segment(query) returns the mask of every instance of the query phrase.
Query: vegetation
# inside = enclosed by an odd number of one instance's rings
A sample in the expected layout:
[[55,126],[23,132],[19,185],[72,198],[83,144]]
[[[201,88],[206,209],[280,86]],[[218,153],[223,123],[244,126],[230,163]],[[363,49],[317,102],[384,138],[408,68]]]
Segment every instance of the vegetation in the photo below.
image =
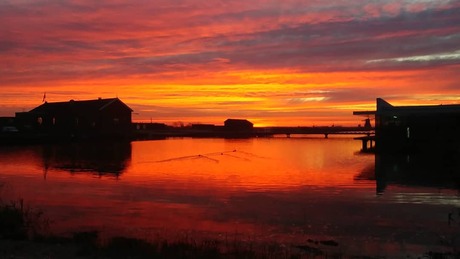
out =
[[33,209],[29,206],[25,206],[23,200],[18,200],[0,204],[0,237],[12,239],[33,239],[40,235],[45,234],[49,226],[49,221],[43,216],[43,212],[41,210]]
[[260,249],[256,249],[253,243],[247,244],[236,240],[223,242],[213,240],[197,241],[189,237],[177,241],[159,240],[155,242],[149,242],[140,239],[123,237],[115,237],[102,242],[97,231],[75,233],[72,237],[60,237],[49,234],[49,220],[45,218],[42,211],[25,205],[23,200],[4,202],[0,199],[0,257],[5,256],[9,258],[61,258],[62,256],[80,258],[227,258],[300,258],[300,256],[289,253],[282,247],[275,244],[267,245]]
[[[106,240],[101,240],[97,231],[75,233],[70,237],[60,237],[49,234],[50,221],[44,215],[42,211],[25,205],[23,200],[4,202],[0,194],[0,257],[15,258],[122,258],[300,258],[300,255],[289,254],[286,249],[276,244],[267,245],[260,249],[256,249],[253,243],[247,244],[236,240],[222,242],[214,240],[197,241],[187,236],[178,241],[158,240],[154,242],[149,242],[140,239],[123,237],[116,237]],[[0,182],[0,192],[3,186]]]
[[[70,237],[60,237],[48,234],[49,220],[45,218],[42,211],[25,206],[23,200],[4,202],[0,199],[0,258],[15,258],[130,258],[134,259],[141,258],[221,258],[225,259],[242,258],[252,259],[267,258],[282,258],[286,259],[303,258],[364,258],[325,252],[326,246],[335,247],[340,244],[332,240],[309,240],[309,244],[296,246],[284,246],[276,243],[259,245],[252,242],[245,242],[237,240],[227,240],[223,241],[213,240],[198,241],[188,236],[176,241],[160,240],[149,242],[137,238],[117,237],[102,241],[97,231],[75,233]],[[454,249],[449,253],[426,252],[425,258],[460,258],[458,250]],[[451,241],[454,247],[456,235]],[[449,214],[449,219],[456,220],[453,216]],[[460,221],[460,210],[458,213]]]

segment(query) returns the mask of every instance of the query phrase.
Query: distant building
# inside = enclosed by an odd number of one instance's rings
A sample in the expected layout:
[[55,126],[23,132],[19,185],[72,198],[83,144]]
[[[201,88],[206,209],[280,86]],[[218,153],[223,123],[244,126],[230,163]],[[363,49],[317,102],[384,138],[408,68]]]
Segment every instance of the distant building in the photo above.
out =
[[18,133],[18,129],[17,129],[15,121],[16,121],[14,117],[0,117],[0,135],[3,135],[14,134]]
[[208,131],[215,130],[217,127],[213,124],[192,124],[191,127],[192,129],[197,130],[203,130]]
[[224,123],[224,127],[226,130],[233,131],[252,131],[253,129],[253,123],[250,122],[250,121],[243,119],[227,119]]
[[132,127],[131,118],[133,110],[124,103],[119,98],[101,99],[93,100],[58,102],[50,103],[46,102],[28,112],[24,112],[16,113],[16,122],[21,132],[33,134],[41,134],[45,136],[55,137],[86,138],[120,138],[129,137]]
[[165,130],[169,129],[169,126],[163,123],[156,123],[152,122],[148,123],[143,122],[139,122],[134,124],[136,130]]
[[413,150],[422,151],[430,149],[434,149],[440,151],[444,151],[448,149],[458,149],[460,142],[460,105],[445,105],[423,106],[393,106],[381,98],[377,98],[376,105],[378,110],[371,112],[356,112],[355,115],[375,115],[375,130],[376,148],[380,150],[387,150],[391,151],[404,150]]

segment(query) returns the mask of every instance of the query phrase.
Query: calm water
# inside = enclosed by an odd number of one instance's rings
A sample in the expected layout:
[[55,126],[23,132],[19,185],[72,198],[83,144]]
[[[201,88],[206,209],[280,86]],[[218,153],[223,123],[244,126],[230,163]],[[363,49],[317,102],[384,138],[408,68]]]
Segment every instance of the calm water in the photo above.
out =
[[236,238],[258,242],[274,242],[299,245],[310,244],[308,240],[335,240],[340,246],[331,248],[352,255],[369,255],[406,256],[431,251],[450,251],[459,243],[452,238],[460,239],[460,198],[459,194],[457,157],[446,158],[440,161],[413,157],[378,157],[358,153],[361,143],[349,138],[285,138],[231,140],[225,139],[174,139],[117,144],[41,146],[27,147],[0,147],[0,193],[3,200],[23,198],[31,206],[41,208],[52,221],[52,231],[59,233],[98,229],[106,235],[126,235],[151,239],[156,237],[177,238],[185,234],[193,237]]

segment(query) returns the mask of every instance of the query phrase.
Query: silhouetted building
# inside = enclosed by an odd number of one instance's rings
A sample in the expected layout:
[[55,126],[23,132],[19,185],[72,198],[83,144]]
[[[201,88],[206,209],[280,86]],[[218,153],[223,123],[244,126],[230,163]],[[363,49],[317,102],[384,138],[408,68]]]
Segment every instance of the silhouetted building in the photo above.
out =
[[216,129],[216,126],[213,124],[192,124],[191,127],[192,129],[197,130],[206,130],[211,131]]
[[5,133],[16,132],[17,130],[15,123],[15,118],[13,117],[0,117],[0,133]]
[[133,123],[134,128],[133,126],[134,131],[133,134],[133,138],[138,140],[143,139],[165,139],[166,137],[171,131],[170,132],[171,127],[163,123],[154,123],[152,122],[148,123],[144,123],[140,122],[142,123]]
[[372,126],[369,118],[365,119],[365,121],[364,128],[367,129],[372,129]]
[[169,126],[163,123],[152,123],[154,122],[149,123],[145,123],[139,122],[141,123],[135,123],[134,125],[136,130],[165,130],[169,129]]
[[124,138],[130,136],[132,125],[131,121],[132,109],[129,107],[118,98],[102,99],[93,100],[58,102],[50,103],[46,102],[28,112],[24,112],[16,113],[16,122],[21,132],[35,134],[40,134],[44,136],[60,138],[74,138],[78,139],[93,138]]
[[375,115],[375,130],[376,148],[380,151],[425,151],[432,150],[436,151],[453,149],[458,150],[460,139],[460,105],[409,106],[394,106],[379,97],[376,102],[377,111],[356,112],[353,114],[360,115]]
[[235,131],[252,131],[253,127],[253,123],[250,122],[250,121],[243,119],[227,119],[224,123],[224,127],[226,130]]

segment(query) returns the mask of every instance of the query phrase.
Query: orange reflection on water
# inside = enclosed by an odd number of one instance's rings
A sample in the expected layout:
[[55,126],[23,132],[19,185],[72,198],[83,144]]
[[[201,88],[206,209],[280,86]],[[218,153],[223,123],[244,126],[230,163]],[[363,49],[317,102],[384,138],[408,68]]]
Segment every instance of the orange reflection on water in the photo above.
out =
[[340,139],[328,140],[320,138],[316,139],[276,139],[223,140],[207,139],[201,141],[180,139],[174,140],[147,142],[133,142],[133,152],[132,165],[129,170],[130,180],[136,181],[159,182],[166,182],[171,185],[187,185],[188,188],[199,189],[205,186],[214,188],[220,191],[237,188],[248,190],[275,189],[286,190],[307,185],[322,186],[349,185],[353,183],[352,175],[360,170],[360,165],[352,155],[359,149],[359,144],[349,139]]
[[[312,214],[312,209],[322,202],[336,202],[360,194],[356,192],[349,193],[344,199],[340,194],[341,189],[361,188],[365,191],[374,190],[373,183],[356,186],[353,178],[372,158],[354,156],[360,145],[351,139],[295,138],[275,138],[271,139],[245,139],[237,140],[215,139],[176,139],[118,144],[101,143],[93,145],[48,146],[20,149],[11,156],[21,158],[14,162],[1,159],[1,180],[8,182],[14,192],[7,197],[20,197],[29,203],[44,209],[53,221],[53,231],[67,233],[73,231],[100,229],[111,235],[121,234],[148,237],[158,232],[168,235],[185,231],[222,234],[243,233],[266,238],[274,233],[286,235],[284,228],[291,229],[294,221],[296,226],[312,225],[311,220],[324,217],[320,212]],[[319,223],[314,231],[322,231]],[[306,213],[311,218],[304,221]]]
[[[195,240],[202,238],[244,238],[256,241],[275,241],[280,243],[307,244],[309,239],[336,240],[341,248],[352,253],[378,254],[382,251],[401,251],[418,249],[422,251],[439,235],[453,233],[455,229],[446,224],[446,215],[459,200],[455,191],[415,186],[409,188],[403,185],[386,189],[390,192],[376,196],[376,181],[372,180],[375,156],[357,154],[361,144],[352,139],[330,136],[330,140],[321,137],[295,138],[278,137],[263,139],[178,139],[125,143],[74,144],[53,146],[0,147],[0,198],[6,200],[22,198],[26,203],[43,210],[52,221],[52,231],[67,234],[75,231],[98,230],[107,235],[124,235],[145,238],[177,238],[185,233]],[[398,167],[387,161],[380,170],[394,172]],[[398,241],[409,245],[403,247],[395,246]],[[421,177],[420,170],[417,166],[417,177]],[[420,235],[420,225],[426,234]]]

